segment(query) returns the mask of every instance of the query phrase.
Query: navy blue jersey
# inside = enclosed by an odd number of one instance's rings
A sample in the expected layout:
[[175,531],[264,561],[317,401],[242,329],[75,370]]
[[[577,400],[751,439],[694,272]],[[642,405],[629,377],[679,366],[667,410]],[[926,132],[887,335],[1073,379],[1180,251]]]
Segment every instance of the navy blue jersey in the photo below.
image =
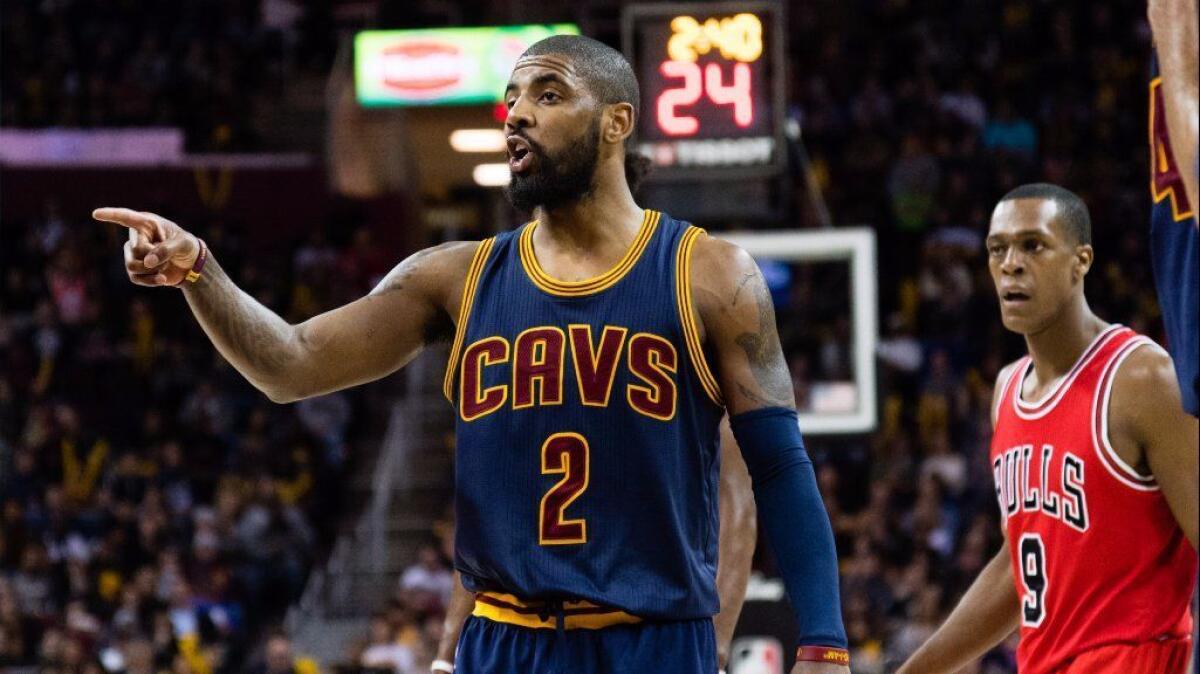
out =
[[1153,200],[1151,223],[1151,251],[1160,307],[1163,315],[1168,347],[1173,358],[1185,408],[1190,414],[1200,416],[1200,240],[1194,208],[1189,204],[1180,170],[1197,170],[1197,167],[1178,167],[1172,154],[1164,112],[1160,78],[1156,73],[1150,84],[1150,106],[1151,192]]
[[509,593],[524,599],[577,599],[623,610],[638,617],[679,620],[711,616],[719,609],[714,577],[717,561],[720,394],[699,342],[687,279],[692,245],[704,231],[654,211],[646,211],[638,236],[621,262],[607,273],[586,281],[569,283],[552,279],[539,268],[531,243],[536,221],[482,243],[469,272],[445,384],[457,412],[456,505],[456,564],[469,590]]

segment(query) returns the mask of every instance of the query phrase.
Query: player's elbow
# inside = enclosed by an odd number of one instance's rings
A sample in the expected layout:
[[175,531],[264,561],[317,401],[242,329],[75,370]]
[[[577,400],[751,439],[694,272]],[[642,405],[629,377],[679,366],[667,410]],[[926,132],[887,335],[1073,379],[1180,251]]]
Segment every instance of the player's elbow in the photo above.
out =
[[738,530],[745,530],[754,531],[757,523],[757,510],[752,487],[750,479],[743,465],[740,469],[743,479],[728,479],[723,473],[721,488],[721,507],[728,525]]
[[270,362],[270,367],[259,369],[251,380],[252,384],[262,392],[274,403],[285,404],[299,401],[322,393],[318,388],[316,370],[323,357],[314,344],[310,331],[305,329],[305,324],[292,327],[290,339],[280,350],[280,354]]
[[753,550],[757,535],[757,509],[752,492],[748,487],[743,494],[739,494],[735,499],[730,519],[735,530],[741,532],[746,543]]
[[272,402],[278,404],[286,404],[299,401],[305,397],[297,392],[283,387],[270,387],[261,385],[256,387]]
[[270,400],[277,404],[286,404],[295,402],[315,396],[318,392],[314,390],[306,390],[301,381],[294,377],[286,377],[267,381],[257,381],[251,380],[252,384]]

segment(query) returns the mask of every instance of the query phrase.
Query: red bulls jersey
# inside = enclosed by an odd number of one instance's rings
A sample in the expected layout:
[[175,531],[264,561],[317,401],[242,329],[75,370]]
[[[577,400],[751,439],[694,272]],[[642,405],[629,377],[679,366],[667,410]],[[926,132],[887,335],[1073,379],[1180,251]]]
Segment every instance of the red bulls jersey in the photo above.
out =
[[1029,357],[1020,360],[1003,387],[990,455],[998,501],[1009,543],[1015,586],[1021,606],[1021,636],[1018,657],[1021,674],[1050,673],[1086,651],[1109,644],[1129,644],[1191,635],[1190,603],[1198,561],[1152,476],[1141,475],[1116,454],[1107,435],[1114,376],[1124,360],[1137,348],[1159,348],[1150,340],[1116,324],[1099,334],[1059,384],[1039,401],[1024,401],[1020,391],[1033,366]]

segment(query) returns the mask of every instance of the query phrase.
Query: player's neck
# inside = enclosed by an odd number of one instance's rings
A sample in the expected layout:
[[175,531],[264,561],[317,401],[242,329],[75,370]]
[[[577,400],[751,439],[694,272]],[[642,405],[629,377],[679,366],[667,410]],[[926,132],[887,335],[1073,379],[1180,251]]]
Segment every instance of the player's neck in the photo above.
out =
[[580,200],[551,209],[538,208],[538,225],[534,239],[535,250],[541,249],[547,252],[568,251],[585,251],[604,257],[615,253],[618,259],[633,242],[642,224],[644,212],[634,200],[622,173],[617,177],[600,167],[597,171],[595,189]]
[[1091,311],[1085,299],[1081,299],[1062,312],[1051,324],[1038,333],[1026,335],[1026,343],[1038,380],[1045,382],[1066,374],[1093,341],[1109,325]]

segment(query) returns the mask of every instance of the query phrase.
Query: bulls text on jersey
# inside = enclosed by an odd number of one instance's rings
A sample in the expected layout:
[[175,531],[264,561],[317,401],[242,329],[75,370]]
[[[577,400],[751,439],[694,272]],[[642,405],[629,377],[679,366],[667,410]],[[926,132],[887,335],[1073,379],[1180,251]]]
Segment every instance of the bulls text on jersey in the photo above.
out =
[[1051,444],[1042,444],[1039,449],[1030,443],[1010,448],[996,455],[992,465],[998,503],[1002,514],[1007,518],[1020,512],[1039,512],[1049,518],[1060,521],[1080,532],[1087,532],[1090,523],[1085,487],[1085,462],[1070,451],[1062,452],[1061,461],[1056,461],[1056,448]]

